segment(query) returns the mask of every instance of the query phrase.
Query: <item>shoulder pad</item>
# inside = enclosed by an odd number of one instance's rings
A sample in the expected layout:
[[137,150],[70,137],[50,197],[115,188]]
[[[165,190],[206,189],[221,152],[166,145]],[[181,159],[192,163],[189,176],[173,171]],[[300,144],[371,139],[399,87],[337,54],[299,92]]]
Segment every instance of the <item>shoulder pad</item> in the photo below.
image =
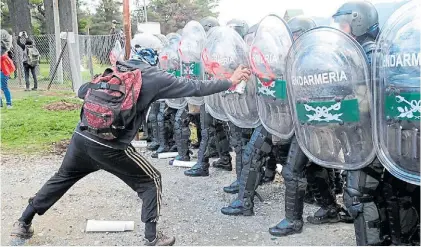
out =
[[362,44],[362,48],[363,48],[366,54],[371,53],[375,50],[376,44],[374,41],[370,40],[371,41],[367,41]]
[[373,64],[372,63],[372,55],[375,50],[376,46],[376,43],[372,40],[368,40],[362,44],[362,48],[363,48],[367,57],[369,65]]

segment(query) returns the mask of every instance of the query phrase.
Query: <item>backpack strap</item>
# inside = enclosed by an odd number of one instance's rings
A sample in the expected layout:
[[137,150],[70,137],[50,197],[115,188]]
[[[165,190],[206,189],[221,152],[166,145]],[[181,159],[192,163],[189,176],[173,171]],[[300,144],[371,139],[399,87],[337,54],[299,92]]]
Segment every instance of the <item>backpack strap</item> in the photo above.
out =
[[110,84],[106,82],[101,82],[99,83],[90,83],[88,87],[95,90],[102,89],[104,89],[116,91],[120,91],[122,93],[126,93],[125,86],[113,84]]

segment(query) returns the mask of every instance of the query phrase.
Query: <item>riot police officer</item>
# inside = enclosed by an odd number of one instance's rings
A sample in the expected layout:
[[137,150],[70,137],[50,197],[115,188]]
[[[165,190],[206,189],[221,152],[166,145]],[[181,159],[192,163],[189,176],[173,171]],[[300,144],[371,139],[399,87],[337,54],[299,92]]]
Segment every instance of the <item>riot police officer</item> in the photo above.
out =
[[[252,129],[240,128],[231,122],[228,122],[230,134],[231,140],[230,138],[231,145],[234,149],[236,156],[235,164],[236,176],[236,180],[229,185],[224,187],[223,190],[227,193],[238,193],[239,187],[239,181],[244,162],[243,160],[244,154],[244,150],[247,143],[250,139],[252,133]],[[243,39],[248,32],[249,28],[248,24],[243,20],[237,19],[233,19],[227,22],[227,26],[234,29]]]
[[[346,180],[344,192],[344,202],[350,215],[355,218],[354,225],[357,245],[383,245],[391,243],[395,245],[414,244],[414,238],[419,246],[419,225],[417,226],[419,211],[414,208],[419,208],[419,186],[409,184],[402,181],[392,176],[388,171],[384,172],[383,166],[377,157],[367,166],[358,170],[346,171]],[[371,3],[362,1],[344,3],[332,17],[341,30],[352,36],[363,48],[370,64],[377,52],[382,53],[381,49],[376,50],[375,40],[379,33],[378,16],[377,10]],[[398,32],[398,36],[404,37],[405,43],[416,47],[400,47],[419,53],[419,26],[417,30],[418,34],[408,32],[408,24]],[[420,12],[420,4],[415,1],[406,5],[402,11],[403,15],[398,18],[404,22],[412,22],[402,17],[410,18],[412,11]],[[399,38],[395,37],[384,46],[390,45],[394,42],[400,43]],[[406,76],[399,75],[397,80],[402,81]],[[418,65],[417,83],[419,87],[419,63]],[[377,89],[379,83],[384,82],[372,81]],[[385,42],[386,37],[381,37],[378,42]],[[390,48],[389,53],[398,52]],[[382,162],[388,163],[387,159],[382,158]],[[401,28],[403,25],[395,25],[395,28]],[[404,137],[398,141],[404,143]],[[385,29],[392,29],[385,24]],[[419,167],[418,169],[418,185],[419,185]],[[379,62],[384,66],[384,60]],[[371,118],[378,118],[377,114]],[[405,129],[401,125],[399,129]],[[380,130],[374,129],[375,133]],[[419,160],[415,164],[419,165]],[[398,83],[394,84],[399,87]]]
[[[194,177],[203,176],[209,176],[209,160],[214,154],[216,149],[218,153],[219,159],[213,163],[214,167],[223,169],[228,171],[232,171],[231,157],[229,153],[230,149],[229,144],[229,139],[224,127],[224,123],[213,118],[206,110],[204,104],[200,106],[200,119],[201,139],[198,152],[198,161],[192,168],[184,172],[185,175]],[[200,23],[208,34],[212,28],[220,26],[216,18],[209,16],[202,19]]]
[[[304,194],[306,190],[306,184],[308,180],[314,194],[321,207],[314,216],[309,216],[308,221],[318,224],[335,222],[339,221],[338,210],[338,206],[333,192],[328,170],[308,162],[308,158],[303,154],[294,137],[291,143],[281,143],[273,145],[271,136],[263,126],[256,128],[251,139],[247,147],[246,163],[241,178],[241,184],[240,193],[237,199],[228,206],[221,210],[223,214],[232,215],[249,215],[253,214],[253,202],[259,174],[257,171],[263,166],[263,162],[265,158],[271,155],[277,157],[281,164],[285,165],[282,174],[285,180],[286,189],[285,206],[287,218],[275,227],[270,229],[270,233],[277,236],[284,236],[300,232],[303,224],[302,216],[304,203]],[[308,18],[300,17],[291,20],[288,24],[295,38],[307,30],[315,27],[314,21]],[[307,180],[305,174],[305,169],[307,172]]]

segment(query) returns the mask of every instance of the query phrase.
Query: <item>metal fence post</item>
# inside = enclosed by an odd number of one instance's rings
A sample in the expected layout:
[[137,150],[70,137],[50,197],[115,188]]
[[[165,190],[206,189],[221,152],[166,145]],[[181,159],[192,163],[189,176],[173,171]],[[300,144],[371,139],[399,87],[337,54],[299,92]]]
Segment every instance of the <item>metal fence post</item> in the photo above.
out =
[[72,83],[73,91],[77,93],[79,88],[82,84],[82,82],[80,70],[81,63],[80,62],[78,47],[76,40],[77,38],[78,40],[78,35],[76,35],[72,32],[68,32],[67,35],[68,49],[72,79]]
[[92,56],[91,45],[91,36],[89,34],[89,28],[87,34],[88,35],[87,38],[88,36],[87,43],[87,51],[88,61],[88,65],[90,73],[91,79],[92,80],[94,75],[93,66]]

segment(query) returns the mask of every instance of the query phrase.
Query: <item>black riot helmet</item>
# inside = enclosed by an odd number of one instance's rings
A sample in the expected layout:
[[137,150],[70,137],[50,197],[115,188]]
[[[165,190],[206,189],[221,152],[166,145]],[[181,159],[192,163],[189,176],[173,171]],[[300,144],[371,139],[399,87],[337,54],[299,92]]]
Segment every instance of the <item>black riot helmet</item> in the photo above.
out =
[[[379,26],[378,13],[375,7],[372,3],[365,1],[349,1],[341,6],[336,13],[332,16],[335,23],[339,25],[341,29],[349,34],[353,35],[357,40],[362,37],[367,35],[374,39],[376,38],[379,31]],[[346,30],[348,25],[351,30]]]
[[259,23],[252,25],[249,29],[247,33],[244,37],[245,38],[243,38],[247,45],[250,46],[251,46],[252,43],[255,35],[257,31],[259,24]]
[[220,25],[218,21],[215,17],[209,16],[200,20],[200,23],[203,27],[206,32],[207,32],[212,28]]
[[232,28],[236,30],[240,35],[240,36],[244,38],[244,36],[248,33],[249,27],[247,23],[243,20],[235,19],[233,19],[227,22],[227,26]]
[[316,24],[314,20],[310,18],[303,16],[298,16],[289,20],[287,24],[293,35],[294,40],[300,36],[303,33],[311,29],[316,27]]

